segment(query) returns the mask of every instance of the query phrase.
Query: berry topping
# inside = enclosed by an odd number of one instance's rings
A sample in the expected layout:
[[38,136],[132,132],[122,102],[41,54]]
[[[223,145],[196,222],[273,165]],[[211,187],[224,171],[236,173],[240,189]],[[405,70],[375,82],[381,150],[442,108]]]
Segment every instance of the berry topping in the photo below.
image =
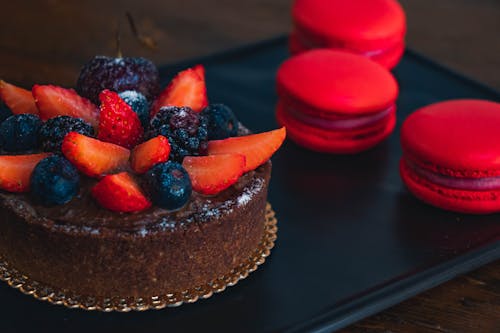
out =
[[117,93],[109,90],[103,90],[99,96],[101,103],[100,110],[101,108],[99,124],[98,138],[103,141],[113,143],[128,148],[135,146],[141,139],[143,135],[143,129],[138,116],[126,102],[120,98]]
[[232,136],[236,136],[238,132],[238,125],[239,123],[236,117],[229,107],[223,104],[211,104],[202,111],[202,115],[206,117],[208,121],[208,140],[218,140],[227,138]]
[[158,163],[164,162],[168,160],[171,149],[167,138],[163,136],[157,136],[135,147],[131,154],[131,168],[137,173],[141,174],[146,172],[153,166]]
[[57,116],[46,121],[41,127],[39,134],[41,144],[44,151],[59,152],[61,151],[61,147],[63,140],[68,133],[75,132],[88,136],[94,136],[94,129],[90,124],[79,118],[75,118],[67,116]]
[[160,89],[159,82],[159,74],[155,65],[149,60],[142,58],[133,58],[129,57],[121,58],[115,58],[103,56],[96,56],[89,61],[81,70],[77,83],[77,91],[83,96],[89,99],[96,104],[99,102],[99,95],[102,90],[108,89],[116,92],[120,92],[128,90],[134,90],[140,92],[149,100],[153,100],[158,94]]
[[205,155],[207,146],[207,119],[194,111],[188,107],[162,107],[151,121],[148,134],[146,136],[150,138],[160,135],[167,137],[171,147],[171,154],[170,158],[181,163],[184,157],[190,155],[192,156]]
[[25,155],[18,155],[10,156],[4,155],[0,156],[0,189],[11,192],[28,192],[30,185],[30,178],[35,167],[41,160],[49,156],[48,152],[39,154]]
[[99,117],[99,109],[87,99],[80,96],[73,90],[51,85],[34,85],[32,92],[40,113],[40,116],[44,121],[57,116],[64,115],[82,119],[89,123],[95,127],[97,126]]
[[189,107],[196,112],[199,112],[208,105],[207,92],[204,77],[203,78],[197,73],[201,71],[200,67],[196,71],[190,68],[178,73],[169,84],[161,93],[154,103],[152,109],[151,116],[153,116],[164,106],[184,106]]
[[107,174],[118,172],[127,168],[130,155],[130,151],[118,145],[101,141],[75,132],[70,132],[64,139],[61,148],[64,155],[77,169],[88,176],[92,177],[99,178]]
[[144,129],[149,125],[149,120],[150,120],[149,116],[150,104],[144,95],[139,92],[131,90],[129,90],[119,93],[119,95],[132,109],[138,116]]
[[61,205],[70,201],[74,196],[78,194],[80,182],[80,177],[78,171],[70,162],[60,155],[53,155],[42,160],[37,164],[31,176],[31,195],[35,201],[45,206]]
[[235,183],[243,173],[245,166],[245,156],[238,154],[220,154],[222,155],[200,156],[196,157],[188,156],[183,160],[183,166],[188,173],[192,184],[193,190],[200,193],[208,195],[214,195],[226,189]]
[[185,169],[178,163],[170,161],[166,162],[160,163],[152,167],[145,175],[144,180],[145,180],[144,185],[147,192],[149,193],[154,204],[160,207],[171,210],[180,208],[186,204],[189,199],[192,192],[192,188],[189,176]]
[[286,136],[286,130],[285,127],[268,132],[238,137],[234,137],[222,140],[209,141],[208,146],[208,155],[235,153],[241,154],[246,157],[246,164],[244,172],[247,172],[256,168],[269,159],[277,150],[283,142]]
[[204,82],[205,80],[205,69],[203,65],[202,64],[198,64],[191,68],[199,75],[199,76]]
[[105,176],[100,182],[93,187],[91,191],[93,196],[101,206],[112,211],[129,213],[142,211],[151,207],[151,202],[146,197],[139,186],[131,176],[126,172]]
[[4,81],[0,79],[0,98],[9,108],[13,114],[38,114],[38,109],[36,105],[31,91],[15,86]]
[[38,138],[40,127],[42,126],[42,122],[37,115],[29,114],[20,114],[11,116],[1,123],[0,128],[0,145],[3,150],[9,152],[23,152],[37,149],[40,145]]
[[4,103],[0,101],[0,123],[4,121],[4,120],[13,115],[13,114],[10,110]]

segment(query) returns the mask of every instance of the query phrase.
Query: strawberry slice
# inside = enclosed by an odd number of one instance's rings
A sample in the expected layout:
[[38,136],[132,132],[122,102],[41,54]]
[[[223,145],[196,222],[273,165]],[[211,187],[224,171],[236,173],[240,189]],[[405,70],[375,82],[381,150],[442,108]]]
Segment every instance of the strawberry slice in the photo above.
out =
[[0,98],[9,108],[13,114],[23,114],[27,113],[32,114],[37,114],[39,113],[32,94],[31,91],[24,89],[8,83],[0,79]]
[[66,158],[83,173],[91,177],[99,178],[107,174],[125,170],[127,168],[130,155],[130,151],[118,145],[101,141],[75,132],[71,132],[64,138],[61,149]]
[[99,109],[91,102],[87,99],[80,96],[72,89],[68,89],[52,85],[35,85],[32,90],[32,92],[39,110],[40,117],[44,121],[54,117],[64,115],[82,119],[88,122],[94,127],[98,126],[99,113]]
[[204,82],[205,80],[205,69],[203,65],[201,64],[197,64],[192,68],[199,76]]
[[188,173],[191,181],[193,190],[200,193],[208,195],[214,195],[226,189],[235,183],[243,173],[245,168],[245,156],[240,154],[220,154],[222,155],[200,156],[189,156],[185,157],[182,164]]
[[158,163],[164,162],[168,160],[171,148],[167,138],[160,135],[145,142],[135,147],[131,155],[131,168],[137,173],[141,174],[146,172],[153,166]]
[[103,141],[113,143],[130,149],[134,146],[141,140],[143,133],[143,129],[139,117],[125,101],[115,92],[108,90],[104,90],[100,93],[99,98],[101,103],[100,110],[100,116],[98,134],[98,138]]
[[[164,106],[187,106],[197,112],[199,112],[208,105],[208,101],[206,87],[204,77],[204,69],[199,67],[196,70],[192,68],[187,69],[178,73],[169,84],[162,92],[154,103],[151,112],[151,118],[159,111],[159,109]],[[198,74],[201,70],[203,69],[203,77]]]
[[93,196],[101,206],[112,211],[129,213],[141,211],[151,207],[151,202],[146,197],[139,186],[131,176],[126,172],[105,176],[101,181],[92,188],[91,192]]
[[208,143],[208,155],[235,153],[243,154],[246,158],[246,165],[244,171],[245,172],[256,169],[259,166],[271,158],[271,157],[278,149],[282,144],[286,136],[286,130],[285,127],[268,132],[238,137],[231,137],[226,139],[210,141]]
[[11,192],[27,192],[29,189],[31,174],[38,163],[43,159],[51,155],[48,153],[39,153],[41,154],[21,155],[11,155],[13,156],[4,155],[0,156],[0,189]]

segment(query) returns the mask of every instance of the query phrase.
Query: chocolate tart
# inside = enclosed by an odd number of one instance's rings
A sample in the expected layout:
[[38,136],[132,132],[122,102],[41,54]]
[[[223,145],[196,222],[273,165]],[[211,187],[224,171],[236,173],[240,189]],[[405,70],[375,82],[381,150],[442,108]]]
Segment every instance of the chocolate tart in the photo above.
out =
[[194,193],[186,206],[176,211],[169,211],[156,207],[134,214],[121,214],[108,211],[98,206],[93,200],[89,192],[93,183],[89,180],[83,183],[79,195],[66,205],[47,208],[36,204],[28,196],[0,192],[0,257],[12,268],[40,284],[60,290],[65,290],[77,295],[97,297],[148,298],[178,292],[205,285],[227,274],[246,262],[255,252],[264,236],[266,219],[267,192],[271,170],[271,162],[269,161],[256,169],[245,174],[234,185],[215,196],[209,197]]

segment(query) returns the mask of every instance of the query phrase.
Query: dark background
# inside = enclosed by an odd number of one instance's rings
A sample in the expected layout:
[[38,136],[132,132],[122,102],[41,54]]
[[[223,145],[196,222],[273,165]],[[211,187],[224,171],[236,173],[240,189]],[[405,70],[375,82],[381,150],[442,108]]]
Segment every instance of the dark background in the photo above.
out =
[[[211,53],[227,48],[267,38],[290,31],[291,25],[289,15],[291,0],[243,0],[205,1],[201,0],[105,1],[71,1],[55,0],[18,2],[2,0],[0,6],[2,14],[0,24],[0,78],[28,87],[35,83],[51,83],[66,86],[73,86],[82,64],[95,54],[115,55],[115,31],[120,19],[122,28],[122,47],[124,55],[149,57],[159,65],[187,58]],[[500,0],[403,0],[402,4],[408,15],[408,45],[413,48],[473,78],[500,89]],[[477,271],[458,278],[342,331],[349,332],[500,332],[500,262],[496,262]],[[126,10],[132,13],[141,32],[155,38],[159,48],[155,51],[144,49],[132,36],[123,15]]]

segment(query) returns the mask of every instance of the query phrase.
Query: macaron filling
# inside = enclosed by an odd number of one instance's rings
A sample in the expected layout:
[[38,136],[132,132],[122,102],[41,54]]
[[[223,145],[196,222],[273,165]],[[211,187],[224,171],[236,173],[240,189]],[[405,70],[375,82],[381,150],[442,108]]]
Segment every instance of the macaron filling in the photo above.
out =
[[405,157],[405,162],[408,167],[420,177],[432,183],[448,188],[452,188],[462,190],[479,191],[500,190],[500,176],[496,177],[468,178],[457,178],[436,173],[423,168],[406,158]]
[[286,111],[295,118],[309,125],[328,130],[345,130],[345,131],[357,129],[370,126],[377,123],[390,116],[396,109],[394,104],[382,111],[373,114],[344,119],[332,120],[315,117],[300,112],[293,108],[287,107]]

